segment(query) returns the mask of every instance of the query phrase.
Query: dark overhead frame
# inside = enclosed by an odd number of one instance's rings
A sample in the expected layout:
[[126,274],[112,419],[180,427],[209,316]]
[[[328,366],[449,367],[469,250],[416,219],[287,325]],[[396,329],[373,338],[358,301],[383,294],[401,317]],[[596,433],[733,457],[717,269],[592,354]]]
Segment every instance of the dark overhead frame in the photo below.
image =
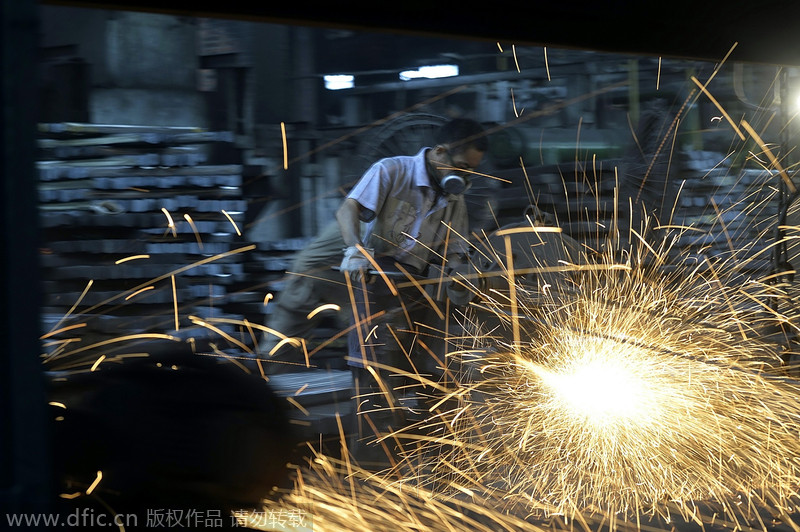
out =
[[535,45],[606,52],[716,61],[721,60],[732,50],[729,60],[800,67],[800,3],[796,0],[675,0],[667,2],[635,0],[553,0],[522,2],[454,2],[414,0],[403,0],[378,6],[351,1],[259,2],[241,0],[189,3],[176,0],[45,0],[45,4],[165,13],[187,16],[231,18],[286,24],[323,26],[455,38],[498,41],[504,44]]

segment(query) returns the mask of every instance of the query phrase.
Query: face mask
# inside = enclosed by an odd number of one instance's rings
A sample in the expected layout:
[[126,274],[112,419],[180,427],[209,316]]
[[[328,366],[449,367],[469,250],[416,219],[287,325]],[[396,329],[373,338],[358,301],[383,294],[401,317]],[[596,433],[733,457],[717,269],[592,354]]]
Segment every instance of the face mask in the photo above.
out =
[[448,174],[441,179],[440,184],[445,193],[453,195],[459,195],[466,191],[468,187],[468,181],[462,176],[455,174]]
[[[440,182],[440,186],[445,193],[452,195],[458,195],[464,193],[470,186],[469,178],[459,173],[450,173],[443,176]],[[456,166],[455,162],[449,150],[447,150],[447,156],[449,157],[451,166]]]

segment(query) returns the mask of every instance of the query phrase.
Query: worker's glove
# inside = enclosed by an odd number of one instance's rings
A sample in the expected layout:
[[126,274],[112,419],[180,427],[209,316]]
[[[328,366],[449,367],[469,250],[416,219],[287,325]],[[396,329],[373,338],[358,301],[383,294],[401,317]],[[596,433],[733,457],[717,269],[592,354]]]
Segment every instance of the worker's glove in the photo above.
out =
[[[360,281],[364,275],[365,271],[371,267],[371,261],[355,246],[350,246],[345,249],[343,259],[340,266],[340,271],[350,276],[353,281]],[[375,256],[373,248],[365,248],[361,248],[371,257]]]

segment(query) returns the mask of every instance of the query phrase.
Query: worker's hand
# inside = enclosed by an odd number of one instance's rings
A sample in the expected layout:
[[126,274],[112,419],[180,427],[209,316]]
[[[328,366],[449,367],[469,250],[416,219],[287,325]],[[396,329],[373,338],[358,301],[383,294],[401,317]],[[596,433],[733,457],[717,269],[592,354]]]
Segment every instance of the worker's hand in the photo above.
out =
[[[353,281],[360,281],[364,275],[365,271],[371,267],[372,262],[355,246],[350,246],[345,249],[343,260],[340,266],[340,271],[350,276]],[[374,250],[371,248],[362,248],[370,257],[374,257]]]

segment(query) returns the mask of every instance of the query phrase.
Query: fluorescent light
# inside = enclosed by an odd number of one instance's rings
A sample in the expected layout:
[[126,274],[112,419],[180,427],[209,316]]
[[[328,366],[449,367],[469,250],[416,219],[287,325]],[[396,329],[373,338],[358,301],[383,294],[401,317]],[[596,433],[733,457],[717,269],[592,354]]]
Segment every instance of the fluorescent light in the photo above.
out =
[[401,80],[406,81],[413,79],[418,79],[422,78],[427,79],[432,79],[456,76],[459,74],[459,69],[457,65],[431,65],[419,67],[417,70],[409,70],[401,72],[399,76]]
[[354,75],[325,75],[324,78],[325,88],[329,90],[338,90],[352,88],[354,87]]

